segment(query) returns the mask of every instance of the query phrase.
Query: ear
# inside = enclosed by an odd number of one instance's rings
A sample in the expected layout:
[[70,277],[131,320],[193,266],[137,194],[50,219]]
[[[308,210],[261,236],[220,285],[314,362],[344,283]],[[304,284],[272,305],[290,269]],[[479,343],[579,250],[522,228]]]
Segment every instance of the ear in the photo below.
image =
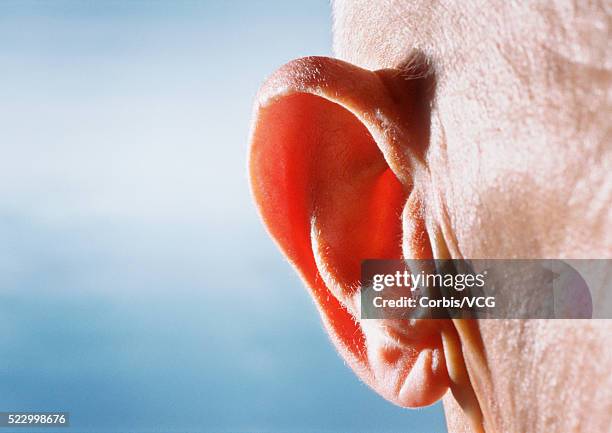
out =
[[426,228],[426,193],[419,186],[427,171],[423,156],[427,145],[428,105],[425,96],[426,78],[407,79],[397,70],[368,71],[334,59],[313,57],[293,61],[276,72],[261,89],[257,102],[251,140],[249,167],[253,195],[268,230],[309,287],[332,339],[341,354],[360,377],[383,396],[401,406],[412,407],[432,404],[445,393],[449,385],[442,335],[450,322],[442,320],[359,320],[360,264],[366,259],[432,258],[432,250]]

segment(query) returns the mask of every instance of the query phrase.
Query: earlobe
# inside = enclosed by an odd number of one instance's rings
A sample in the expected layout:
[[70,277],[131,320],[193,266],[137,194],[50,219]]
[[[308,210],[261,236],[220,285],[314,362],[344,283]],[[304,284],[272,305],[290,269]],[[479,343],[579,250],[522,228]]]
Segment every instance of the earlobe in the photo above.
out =
[[361,262],[366,259],[431,258],[431,249],[424,222],[424,202],[413,180],[424,171],[421,162],[423,124],[417,106],[418,82],[389,84],[390,74],[367,71],[337,60],[322,58],[309,58],[296,61],[282,68],[263,87],[257,104],[251,142],[249,167],[253,194],[263,219],[272,236],[306,282],[319,308],[325,325],[339,351],[360,377],[385,397],[399,405],[414,407],[433,403],[445,393],[449,385],[441,334],[444,321],[361,320],[358,298]]

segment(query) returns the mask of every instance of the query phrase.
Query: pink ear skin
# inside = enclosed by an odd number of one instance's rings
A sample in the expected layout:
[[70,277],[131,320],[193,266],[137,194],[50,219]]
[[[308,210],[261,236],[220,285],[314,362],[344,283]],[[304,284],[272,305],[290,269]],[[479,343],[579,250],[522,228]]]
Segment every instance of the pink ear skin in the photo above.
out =
[[361,260],[372,258],[398,259],[406,255],[415,258],[431,258],[431,249],[423,218],[422,203],[413,187],[414,159],[401,148],[419,134],[405,127],[411,108],[396,105],[408,99],[394,97],[379,73],[368,71],[337,60],[324,58],[308,58],[295,61],[283,67],[269,79],[260,92],[251,139],[249,167],[253,195],[263,220],[271,235],[305,281],[320,311],[324,324],[340,353],[361,378],[386,398],[401,406],[412,407],[432,404],[446,392],[449,382],[442,345],[441,330],[446,320],[395,321],[389,320],[360,320],[358,292]]

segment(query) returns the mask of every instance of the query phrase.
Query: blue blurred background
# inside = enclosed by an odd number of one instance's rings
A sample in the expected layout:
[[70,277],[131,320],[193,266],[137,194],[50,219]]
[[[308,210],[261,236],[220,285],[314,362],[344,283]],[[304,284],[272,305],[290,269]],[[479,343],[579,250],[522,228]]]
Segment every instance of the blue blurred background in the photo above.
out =
[[312,301],[264,231],[250,202],[245,166],[246,145],[253,97],[264,77],[286,61],[304,55],[331,54],[331,9],[326,1],[291,2],[81,1],[3,1],[0,5],[0,291],[0,410],[71,411],[72,426],[62,431],[319,432],[446,432],[440,405],[417,411],[402,410],[384,401],[356,379],[335,352],[322,329]]

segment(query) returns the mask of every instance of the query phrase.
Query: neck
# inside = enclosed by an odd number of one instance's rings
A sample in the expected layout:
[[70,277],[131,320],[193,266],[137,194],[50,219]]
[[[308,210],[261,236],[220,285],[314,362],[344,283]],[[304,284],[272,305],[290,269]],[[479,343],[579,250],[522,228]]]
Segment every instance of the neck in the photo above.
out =
[[[536,432],[561,433],[569,431],[609,431],[612,408],[612,356],[608,349],[612,344],[612,322],[593,320],[483,320],[475,324],[482,339],[482,350],[478,354],[476,349],[466,352],[466,361],[472,382],[483,412],[485,429],[487,433],[514,432]],[[469,423],[450,395],[443,400],[450,433],[470,432]],[[468,337],[465,331],[461,337],[465,345],[469,344]]]

